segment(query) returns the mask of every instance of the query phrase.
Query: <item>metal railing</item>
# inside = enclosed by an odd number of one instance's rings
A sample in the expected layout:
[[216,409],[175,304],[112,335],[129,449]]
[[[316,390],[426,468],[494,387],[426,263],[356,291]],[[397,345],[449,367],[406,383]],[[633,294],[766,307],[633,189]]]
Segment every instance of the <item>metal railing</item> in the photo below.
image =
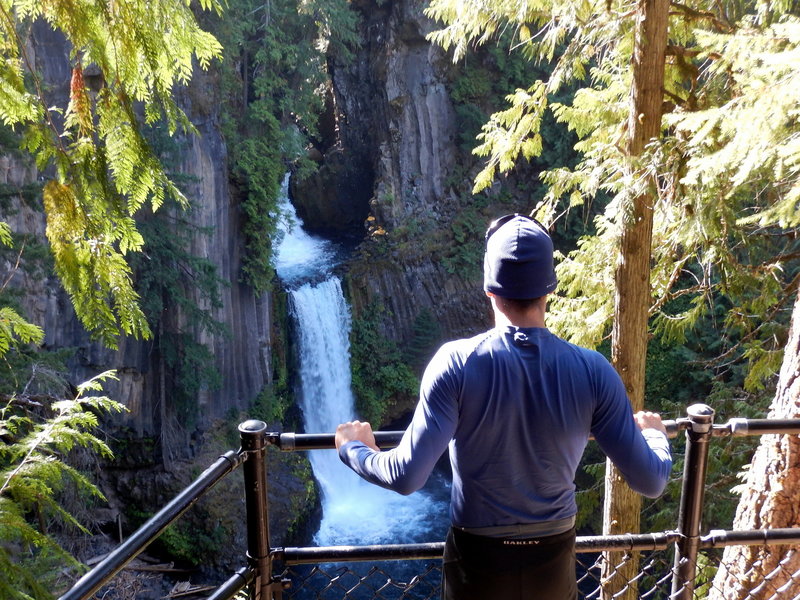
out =
[[[210,489],[239,466],[243,466],[247,520],[247,562],[209,596],[211,600],[228,600],[246,588],[252,600],[280,600],[283,596],[302,597],[301,591],[313,587],[313,598],[408,598],[421,599],[438,597],[441,559],[444,543],[331,547],[271,547],[268,523],[266,448],[270,444],[284,451],[334,449],[334,434],[269,433],[264,422],[252,420],[240,424],[241,449],[225,453],[176,497],[76,583],[58,600],[88,600]],[[663,532],[604,536],[579,536],[576,541],[581,597],[588,599],[598,598],[605,582],[600,580],[600,565],[611,556],[621,556],[624,563],[635,551],[645,556],[638,574],[625,585],[637,585],[641,598],[669,598],[673,600],[692,600],[698,585],[705,586],[708,582],[698,575],[699,555],[730,545],[761,546],[800,544],[800,528],[738,531],[714,530],[703,536],[699,532],[704,499],[709,440],[714,437],[800,433],[800,419],[732,419],[725,424],[713,424],[714,411],[702,403],[688,407],[687,417],[665,422],[670,438],[685,430],[686,444],[681,496],[676,530]],[[435,561],[423,566],[423,573],[399,582],[379,566],[362,573],[340,564],[359,562],[406,561],[410,560]],[[376,441],[382,449],[396,446],[403,432],[376,432]],[[299,572],[303,565],[318,565],[306,572]],[[790,580],[800,580],[800,573],[790,573]],[[704,566],[711,564],[705,557]]]

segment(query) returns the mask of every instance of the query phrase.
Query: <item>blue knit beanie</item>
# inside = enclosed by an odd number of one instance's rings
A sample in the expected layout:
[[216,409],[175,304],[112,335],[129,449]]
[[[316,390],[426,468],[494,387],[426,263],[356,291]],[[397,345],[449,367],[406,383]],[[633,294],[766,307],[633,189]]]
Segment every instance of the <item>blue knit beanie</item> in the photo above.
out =
[[554,268],[552,240],[547,232],[538,222],[518,214],[506,222],[495,231],[488,234],[484,262],[484,290],[500,297],[515,299],[530,299],[544,296],[555,289],[557,282]]

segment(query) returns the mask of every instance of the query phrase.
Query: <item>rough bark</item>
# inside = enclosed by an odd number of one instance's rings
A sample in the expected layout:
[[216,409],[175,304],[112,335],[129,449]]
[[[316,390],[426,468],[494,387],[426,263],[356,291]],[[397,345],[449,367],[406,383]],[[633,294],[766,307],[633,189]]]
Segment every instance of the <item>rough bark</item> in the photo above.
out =
[[[648,192],[634,198],[630,210],[626,213],[620,245],[620,257],[615,276],[616,291],[612,343],[612,362],[622,378],[634,411],[642,409],[644,404],[645,367],[648,333],[648,313],[651,301],[650,272],[653,209],[656,193],[655,185],[651,185]],[[641,155],[650,140],[659,136],[662,113],[663,89],[668,22],[669,0],[640,0],[637,13],[638,20],[633,61],[633,77],[628,125],[628,152],[632,158]],[[609,462],[607,466],[604,512],[604,534],[638,532],[641,498],[632,492]],[[618,554],[607,554],[604,569],[604,596],[636,598],[635,585],[630,585],[622,597],[615,595],[631,581],[638,571],[638,561],[628,560],[623,567],[616,568],[623,558]]]
[[[796,435],[765,435],[761,440],[752,460],[742,496],[734,519],[733,528],[738,530],[800,527],[800,437]],[[760,600],[764,599],[779,600],[797,598],[798,583],[791,583],[791,576],[800,570],[800,546],[731,546],[725,550],[720,568],[714,580],[708,600]],[[795,419],[800,417],[800,294],[794,306],[788,342],[786,346],[776,394],[770,408],[768,418]]]

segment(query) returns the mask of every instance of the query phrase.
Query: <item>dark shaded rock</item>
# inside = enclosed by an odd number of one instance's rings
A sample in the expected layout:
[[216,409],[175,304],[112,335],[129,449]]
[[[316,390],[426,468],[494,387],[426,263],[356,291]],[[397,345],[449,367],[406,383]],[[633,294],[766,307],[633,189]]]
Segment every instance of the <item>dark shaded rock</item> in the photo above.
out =
[[309,230],[332,233],[363,232],[363,223],[369,211],[368,201],[372,194],[373,178],[371,170],[355,164],[342,148],[336,147],[325,154],[317,171],[304,180],[290,179],[290,194],[298,215]]

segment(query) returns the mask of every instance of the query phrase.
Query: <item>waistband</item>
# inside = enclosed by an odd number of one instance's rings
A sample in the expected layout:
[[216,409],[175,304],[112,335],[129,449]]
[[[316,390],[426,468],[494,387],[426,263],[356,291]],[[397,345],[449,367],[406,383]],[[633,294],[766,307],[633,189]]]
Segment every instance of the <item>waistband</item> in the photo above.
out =
[[575,516],[554,520],[538,522],[499,526],[477,527],[462,527],[454,526],[455,528],[468,533],[488,537],[508,539],[512,540],[516,539],[537,538],[560,534],[571,530],[575,524]]

